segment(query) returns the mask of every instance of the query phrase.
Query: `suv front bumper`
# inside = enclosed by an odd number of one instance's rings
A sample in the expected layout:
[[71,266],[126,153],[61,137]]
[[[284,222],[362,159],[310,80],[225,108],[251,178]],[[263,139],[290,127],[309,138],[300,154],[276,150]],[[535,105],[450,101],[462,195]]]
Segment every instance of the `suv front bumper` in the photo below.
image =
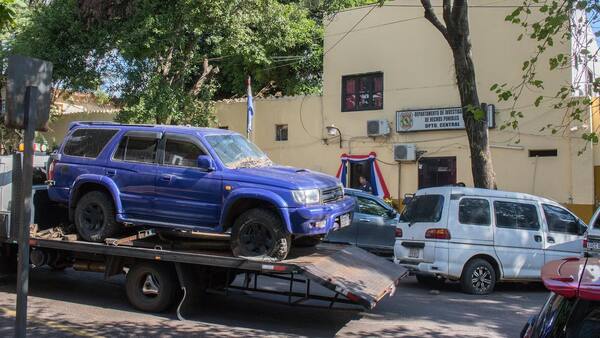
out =
[[339,217],[348,213],[351,221],[355,204],[354,198],[347,196],[342,199],[332,203],[296,208],[288,208],[288,210],[292,234],[311,235],[325,234],[336,227],[339,227]]

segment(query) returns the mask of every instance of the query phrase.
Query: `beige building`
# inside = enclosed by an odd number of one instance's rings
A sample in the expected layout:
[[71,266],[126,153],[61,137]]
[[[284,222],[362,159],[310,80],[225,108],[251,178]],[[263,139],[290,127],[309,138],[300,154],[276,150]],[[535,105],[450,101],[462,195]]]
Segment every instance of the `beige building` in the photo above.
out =
[[[473,185],[467,139],[456,109],[460,104],[455,82],[454,69],[450,50],[440,34],[424,17],[418,0],[386,1],[385,7],[362,7],[337,13],[326,26],[324,51],[323,95],[311,96],[256,99],[253,139],[275,162],[312,169],[335,175],[339,167],[341,154],[365,155],[375,152],[384,179],[393,199],[423,187],[463,182],[468,186]],[[497,127],[508,119],[513,103],[498,102],[497,95],[489,90],[494,83],[516,84],[521,80],[523,62],[533,55],[536,45],[527,39],[517,42],[522,27],[503,21],[520,1],[479,0],[470,2],[470,22],[480,101],[495,105],[495,127],[490,128],[492,155],[499,189],[524,192],[548,197],[566,205],[585,219],[589,218],[596,202],[595,173],[600,165],[600,153],[597,146],[585,144],[581,137],[583,132],[589,132],[600,120],[588,121],[572,125],[555,135],[539,130],[545,125],[562,123],[565,111],[553,109],[551,102],[544,102],[537,108],[533,103],[539,95],[553,96],[561,85],[574,83],[585,96],[588,72],[596,73],[592,66],[581,65],[577,68],[548,71],[547,60],[541,60],[537,71],[544,84],[544,91],[526,89],[515,107],[525,114],[519,123],[519,130],[501,130]],[[217,112],[219,126],[246,133],[246,101],[217,102]],[[350,185],[356,184],[358,175],[369,175],[359,161],[348,168]],[[561,53],[571,54],[571,45],[557,44],[546,55]],[[368,136],[367,123],[371,120],[381,120],[371,125],[373,131],[389,129],[389,133],[376,136]],[[341,133],[341,148],[339,138],[327,135],[326,126],[336,126]],[[395,145],[407,146],[396,150],[396,157],[415,155],[417,160],[395,161]]]

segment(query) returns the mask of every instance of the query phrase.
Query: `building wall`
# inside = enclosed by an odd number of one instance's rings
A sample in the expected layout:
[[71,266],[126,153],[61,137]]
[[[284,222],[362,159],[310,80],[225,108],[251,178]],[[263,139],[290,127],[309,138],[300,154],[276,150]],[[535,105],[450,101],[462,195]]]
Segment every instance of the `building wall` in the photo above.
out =
[[[335,15],[325,31],[323,95],[255,100],[255,129],[252,139],[277,162],[335,174],[339,166],[341,154],[367,154],[373,151],[377,153],[381,170],[394,199],[418,189],[418,164],[414,162],[399,164],[393,160],[392,148],[394,143],[415,143],[425,157],[455,156],[457,161],[457,181],[472,185],[471,165],[465,130],[400,133],[393,132],[387,137],[370,138],[366,136],[366,121],[373,119],[386,119],[395,130],[397,110],[453,107],[460,106],[450,49],[438,31],[422,17],[422,11],[417,0],[387,1],[388,6],[374,8],[350,34],[346,34],[372,7],[353,9]],[[579,153],[586,145],[581,138],[582,133],[591,129],[590,122],[580,123],[574,131],[568,128],[554,135],[540,129],[548,124],[561,124],[565,111],[553,109],[552,102],[544,102],[537,108],[533,103],[539,95],[553,96],[561,85],[571,82],[571,69],[548,71],[547,62],[542,56],[537,72],[544,83],[544,90],[525,89],[515,107],[526,115],[519,122],[519,130],[494,128],[490,132],[493,161],[499,189],[531,193],[551,198],[567,205],[586,219],[592,214],[594,200],[594,164],[600,160],[595,147],[587,145],[587,152]],[[522,63],[534,54],[535,44],[525,39],[517,41],[521,28],[503,21],[512,8],[497,7],[474,7],[470,9],[470,22],[478,88],[481,101],[496,104],[496,120],[498,125],[508,120],[514,102],[498,102],[497,95],[488,89],[495,83],[517,84],[522,77]],[[383,71],[384,83],[384,105],[380,111],[341,112],[341,76]],[[241,132],[245,130],[245,101],[217,103],[217,113],[219,124]],[[333,124],[341,130],[343,142],[340,150],[338,138],[325,142],[325,127]],[[275,141],[275,124],[289,124],[289,141]],[[528,155],[531,149],[557,149],[559,156],[533,158]],[[570,52],[569,44],[557,44],[546,55]],[[509,6],[519,1],[473,1],[471,5],[501,4]]]

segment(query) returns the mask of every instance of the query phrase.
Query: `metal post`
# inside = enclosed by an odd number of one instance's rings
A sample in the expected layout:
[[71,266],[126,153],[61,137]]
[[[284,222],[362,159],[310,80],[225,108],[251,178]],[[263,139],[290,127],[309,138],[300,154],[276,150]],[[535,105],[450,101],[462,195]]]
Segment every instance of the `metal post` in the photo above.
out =
[[25,337],[27,324],[27,302],[29,275],[29,241],[31,217],[32,183],[34,141],[35,131],[35,114],[33,113],[39,93],[37,87],[28,86],[26,89],[24,111],[25,122],[24,149],[23,161],[22,190],[20,196],[22,200],[13,202],[17,203],[17,211],[21,216],[20,222],[16,225],[19,227],[18,246],[17,298],[16,310],[15,333],[16,337]]
[[22,213],[20,211],[22,206],[17,202],[22,200],[22,153],[18,152],[15,152],[12,157],[12,178],[11,187],[12,185],[11,194],[11,210],[9,238],[11,242],[17,242],[18,238],[19,225],[21,222]]

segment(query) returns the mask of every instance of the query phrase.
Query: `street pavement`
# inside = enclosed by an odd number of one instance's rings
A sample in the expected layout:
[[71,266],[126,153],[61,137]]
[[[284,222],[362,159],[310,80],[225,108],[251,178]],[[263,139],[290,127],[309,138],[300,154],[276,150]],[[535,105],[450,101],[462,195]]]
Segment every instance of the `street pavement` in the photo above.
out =
[[[486,296],[474,296],[461,293],[457,283],[449,283],[438,291],[433,291],[417,283],[414,277],[408,277],[401,282],[394,296],[385,299],[372,311],[318,309],[310,307],[293,307],[246,296],[210,296],[184,321],[177,321],[175,309],[163,314],[148,314],[137,311],[129,306],[124,291],[124,278],[118,277],[106,281],[101,274],[70,271],[59,272],[35,268],[31,274],[29,305],[29,335],[33,337],[107,337],[130,336],[142,337],[157,336],[238,337],[259,336],[264,337],[295,336],[334,337],[517,337],[528,317],[538,312],[548,294],[540,283],[500,285],[494,294]],[[12,336],[15,312],[15,276],[0,276],[0,336]]]

